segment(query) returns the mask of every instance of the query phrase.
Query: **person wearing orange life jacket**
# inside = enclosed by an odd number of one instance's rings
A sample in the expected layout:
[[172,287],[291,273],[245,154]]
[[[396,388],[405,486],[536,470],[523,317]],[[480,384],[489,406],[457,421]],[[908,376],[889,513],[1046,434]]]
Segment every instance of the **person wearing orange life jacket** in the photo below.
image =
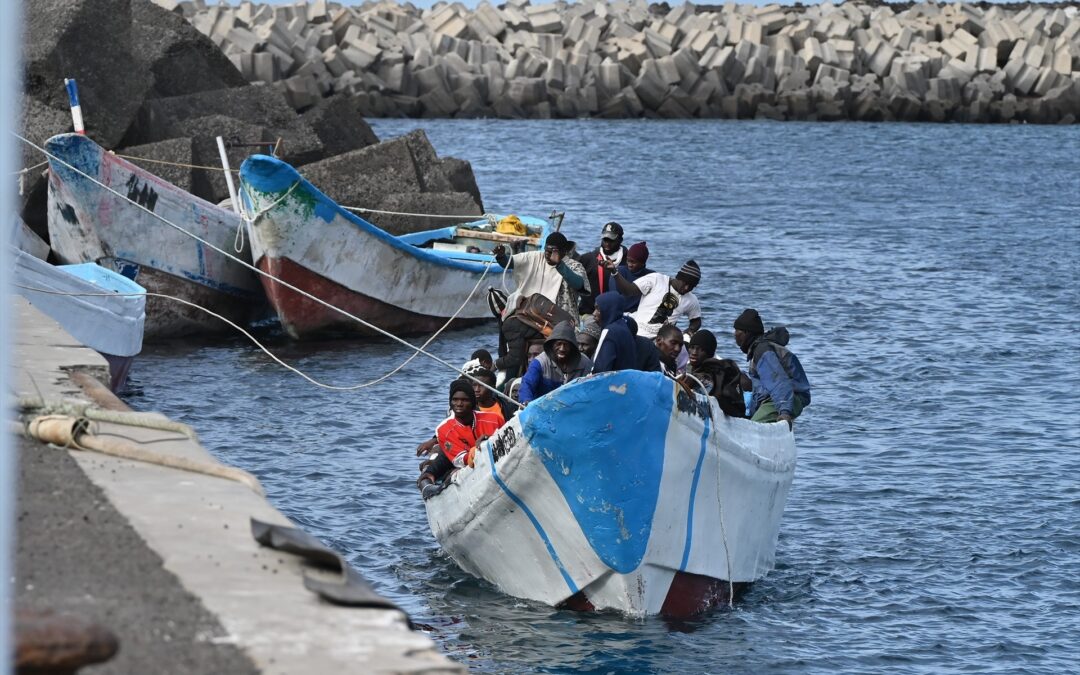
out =
[[465,466],[470,451],[481,441],[495,433],[501,425],[498,417],[491,413],[477,411],[478,405],[472,382],[459,378],[451,383],[449,401],[452,414],[439,424],[436,430],[436,435],[440,452],[428,469],[438,481],[455,467]]

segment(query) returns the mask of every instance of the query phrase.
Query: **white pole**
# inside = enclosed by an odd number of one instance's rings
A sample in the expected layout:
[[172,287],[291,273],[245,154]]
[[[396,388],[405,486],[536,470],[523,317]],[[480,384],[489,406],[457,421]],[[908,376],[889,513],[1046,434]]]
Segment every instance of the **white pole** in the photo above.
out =
[[221,136],[217,136],[216,140],[219,151],[221,161],[224,171],[233,211],[240,216],[240,206],[230,167],[225,145]]
[[65,78],[64,81],[69,98],[69,103],[73,120],[73,127],[75,132],[79,134],[85,134],[84,122],[80,105],[76,80]]

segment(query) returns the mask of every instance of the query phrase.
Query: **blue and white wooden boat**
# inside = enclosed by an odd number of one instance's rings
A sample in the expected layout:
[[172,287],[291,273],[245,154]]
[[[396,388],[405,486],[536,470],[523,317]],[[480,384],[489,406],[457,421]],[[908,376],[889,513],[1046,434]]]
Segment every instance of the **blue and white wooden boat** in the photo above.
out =
[[726,417],[711,398],[686,393],[676,382],[658,373],[623,371],[578,380],[532,402],[480,447],[474,467],[457,470],[425,504],[431,529],[442,548],[466,571],[491,582],[505,593],[559,607],[586,610],[615,610],[631,615],[691,616],[722,602],[773,568],[780,523],[796,462],[795,438],[785,423],[763,424]]
[[133,361],[142,348],[145,314],[145,290],[135,282],[115,272],[93,263],[54,266],[20,250],[11,249],[14,260],[14,281],[17,291],[35,307],[54,320],[79,342],[99,352],[110,363],[110,389],[117,391],[123,388]]
[[[387,331],[404,334],[435,331],[456,313],[455,328],[491,319],[486,290],[476,286],[487,266],[490,285],[497,287],[502,268],[493,262],[492,247],[505,243],[516,251],[535,250],[546,237],[550,226],[546,220],[522,218],[528,233],[522,236],[499,234],[487,220],[395,237],[335,203],[301,176],[292,166],[268,155],[252,155],[240,166],[241,200],[250,222],[249,235],[254,263],[265,272]],[[264,276],[263,288],[284,329],[295,338],[332,330],[342,330],[368,335],[375,333],[338,313]]]
[[[48,225],[51,245],[60,260],[67,263],[95,262],[126,275],[151,292],[180,298],[242,323],[264,307],[261,289],[252,271],[143,210],[141,206],[210,243],[249,262],[251,257],[246,246],[235,252],[240,219],[235,213],[207,202],[110,153],[84,135],[64,134],[49,138],[44,147],[61,162],[50,158]],[[146,338],[171,337],[191,333],[230,330],[227,324],[198,309],[160,297],[148,297]],[[121,194],[114,194],[97,183],[104,184]]]

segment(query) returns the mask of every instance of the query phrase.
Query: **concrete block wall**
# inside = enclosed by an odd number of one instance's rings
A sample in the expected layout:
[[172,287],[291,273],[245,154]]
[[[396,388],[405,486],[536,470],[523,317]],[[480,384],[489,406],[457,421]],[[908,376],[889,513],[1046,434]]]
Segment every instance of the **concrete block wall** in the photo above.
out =
[[482,0],[476,8],[442,2],[427,10],[385,0],[347,6],[332,2],[208,4],[207,0],[154,0],[183,16],[218,45],[248,79],[276,85],[297,110],[306,109],[322,98],[344,92],[359,99],[364,115],[376,116],[449,117],[766,117],[774,119],[827,119],[1069,123],[1080,121],[1080,18],[1077,5],[985,6],[966,3],[890,5],[828,2],[810,6],[750,5],[649,5],[643,0],[583,0],[574,3],[513,0],[498,6]]

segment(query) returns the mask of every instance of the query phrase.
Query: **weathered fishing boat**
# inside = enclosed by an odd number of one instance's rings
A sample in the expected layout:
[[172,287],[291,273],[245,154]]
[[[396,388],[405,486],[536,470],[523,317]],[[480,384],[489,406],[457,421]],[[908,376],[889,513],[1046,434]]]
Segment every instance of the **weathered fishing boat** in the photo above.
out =
[[479,448],[474,467],[457,470],[425,504],[432,532],[444,550],[466,571],[489,581],[508,594],[563,608],[586,610],[612,609],[631,615],[692,616],[728,599],[731,593],[764,576],[773,566],[780,523],[796,462],[794,438],[784,423],[768,425],[724,416],[713,399],[686,393],[676,382],[658,373],[619,371],[572,382],[532,402]]
[[[497,285],[502,268],[493,261],[492,248],[501,243],[516,251],[535,250],[547,236],[548,221],[523,217],[521,234],[502,234],[488,220],[400,236],[392,235],[336,204],[302,177],[293,167],[275,158],[256,154],[244,161],[240,171],[241,200],[249,214],[253,260],[261,270],[381,328],[399,334],[435,331],[453,316],[456,328],[492,319],[485,289],[477,287],[485,268],[492,285]],[[284,329],[295,338],[336,330],[372,335],[372,330],[264,276],[264,290]]]
[[[239,322],[247,320],[264,305],[261,290],[255,273],[141,209],[137,204],[222,249],[233,252],[240,219],[234,213],[199,198],[110,153],[82,134],[62,134],[47,140],[46,149],[59,160],[50,158],[48,225],[52,248],[64,263],[96,262],[136,281],[148,291],[178,297]],[[148,297],[146,338],[167,337],[197,332],[229,330],[223,322],[192,307],[163,298]],[[250,254],[246,247],[234,255],[249,261]],[[108,186],[125,197],[110,192],[94,181]]]
[[110,389],[117,391],[124,386],[133,361],[142,348],[146,298],[144,289],[126,277],[93,263],[54,266],[20,250],[11,250],[14,260],[14,281],[17,291],[38,309],[61,325],[66,331],[83,344],[99,352],[110,365]]

